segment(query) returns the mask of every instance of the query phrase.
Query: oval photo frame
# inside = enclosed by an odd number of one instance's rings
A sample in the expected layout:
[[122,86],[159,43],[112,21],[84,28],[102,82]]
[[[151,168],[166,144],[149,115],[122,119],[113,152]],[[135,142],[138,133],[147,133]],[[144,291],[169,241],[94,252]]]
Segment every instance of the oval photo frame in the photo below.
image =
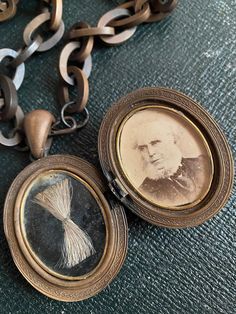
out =
[[112,200],[112,194],[108,201],[104,196],[106,187],[99,173],[93,166],[81,159],[73,156],[56,155],[43,158],[26,167],[16,178],[10,188],[5,202],[4,213],[4,230],[15,263],[19,270],[29,283],[42,293],[51,298],[62,301],[80,301],[95,295],[107,286],[116,276],[123,264],[127,250],[127,222],[123,208]]
[[113,193],[128,207],[135,213],[149,222],[163,227],[176,228],[191,227],[201,224],[213,216],[223,207],[229,196],[233,181],[233,160],[229,146],[222,132],[216,123],[204,109],[192,99],[174,90],[163,88],[144,88],[127,95],[114,104],[107,113],[102,123],[99,134],[99,153],[101,165]]

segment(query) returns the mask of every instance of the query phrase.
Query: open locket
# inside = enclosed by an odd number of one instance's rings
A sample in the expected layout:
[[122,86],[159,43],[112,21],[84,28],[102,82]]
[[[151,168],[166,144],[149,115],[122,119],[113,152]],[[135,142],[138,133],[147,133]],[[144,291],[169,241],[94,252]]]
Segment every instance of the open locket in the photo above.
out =
[[113,195],[134,212],[147,221],[160,226],[175,228],[195,226],[202,223],[213,216],[226,203],[232,187],[233,175],[233,162],[230,150],[225,138],[218,126],[204,109],[190,98],[173,90],[161,88],[145,88],[137,91],[126,96],[113,105],[106,115],[102,123],[99,135],[99,153],[101,166],[108,183],[94,167],[77,157],[60,155],[42,158],[25,168],[14,181],[7,195],[4,211],[4,224],[5,232],[14,261],[22,274],[37,290],[52,298],[63,301],[78,301],[91,297],[107,286],[119,271],[124,261],[127,250],[127,224],[123,208]]

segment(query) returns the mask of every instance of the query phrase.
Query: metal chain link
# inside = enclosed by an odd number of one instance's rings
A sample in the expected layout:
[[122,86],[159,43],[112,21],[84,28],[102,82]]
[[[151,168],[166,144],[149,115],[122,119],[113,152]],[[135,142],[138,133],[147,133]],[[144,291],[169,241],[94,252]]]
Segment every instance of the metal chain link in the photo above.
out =
[[[60,105],[64,108],[65,104],[72,102],[72,105],[66,107],[65,111],[71,113],[83,112],[88,101],[89,89],[88,78],[92,68],[92,59],[91,55],[94,45],[94,38],[98,36],[100,40],[107,45],[112,46],[118,45],[123,43],[131,37],[135,33],[137,26],[143,23],[148,23],[161,20],[168,16],[173,11],[177,4],[177,0],[133,0],[127,1],[114,9],[107,12],[99,19],[97,26],[91,27],[88,23],[82,22],[77,23],[72,26],[66,35],[66,43],[60,54],[59,65],[59,69],[61,77],[58,90],[58,96]],[[73,102],[70,97],[69,90],[70,86],[76,86],[77,92],[77,96]]]
[[[20,87],[23,81],[25,73],[25,61],[31,57],[36,51],[45,51],[50,49],[56,45],[61,39],[64,34],[64,24],[62,18],[62,0],[40,0],[40,14],[35,17],[25,28],[23,33],[24,45],[20,50],[16,51],[8,48],[0,49],[0,63],[4,62],[5,70],[13,75],[6,76],[0,74],[0,121],[14,120],[15,124],[14,129],[10,131],[8,138],[4,137],[0,131],[0,144],[8,146],[13,146],[18,145],[23,138],[21,135],[22,131],[23,112],[18,104],[17,91]],[[8,0],[4,2],[0,0],[0,21],[3,21],[13,16],[15,13],[18,0]],[[48,32],[52,33],[52,37],[48,38]]]
[[[52,130],[49,136],[71,133],[85,125],[89,118],[89,113],[86,107],[89,96],[89,85],[88,81],[92,68],[92,59],[91,55],[94,47],[94,38],[97,37],[106,45],[113,46],[121,44],[134,35],[138,25],[161,20],[170,14],[177,5],[177,0],[130,0],[120,5],[114,9],[109,11],[102,16],[95,27],[91,27],[88,23],[80,22],[73,25],[65,36],[66,43],[60,54],[59,65],[59,69],[61,76],[59,84],[58,95],[60,105],[62,106],[60,119],[52,126]],[[6,67],[14,70],[13,78],[11,78],[0,74],[0,120],[5,120],[16,119],[14,130],[10,133],[14,135],[11,139],[4,138],[0,131],[0,143],[9,146],[18,144],[21,139],[20,130],[22,123],[22,111],[18,104],[17,95],[16,91],[20,86],[24,78],[25,69],[24,62],[36,52],[45,51],[50,49],[58,43],[64,34],[64,24],[62,18],[62,0],[40,0],[40,14],[35,17],[26,27],[23,33],[24,47],[18,51],[10,49],[0,49],[0,64],[4,59],[8,61]],[[0,22],[1,20],[1,13],[6,13],[16,8],[17,0],[7,0],[3,2],[0,0]],[[71,100],[69,88],[76,85],[77,95],[76,100]],[[71,116],[66,115],[66,113],[78,113],[82,114],[78,122]],[[48,39],[49,32],[53,35]]]

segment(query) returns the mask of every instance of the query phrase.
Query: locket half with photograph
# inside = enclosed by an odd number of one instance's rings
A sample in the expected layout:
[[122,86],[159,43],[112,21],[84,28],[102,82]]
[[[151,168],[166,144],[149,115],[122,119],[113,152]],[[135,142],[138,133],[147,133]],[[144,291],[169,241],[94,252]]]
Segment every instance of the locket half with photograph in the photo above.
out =
[[[123,42],[132,36],[138,24],[162,19],[170,13],[176,5],[176,1],[158,2],[157,6],[152,7],[145,1],[137,0],[128,2],[105,14],[99,21],[97,27],[91,27],[85,22],[76,23],[69,31],[66,44],[61,53],[59,65],[61,77],[59,92],[59,99],[62,106],[61,118],[58,122],[47,110],[34,110],[22,120],[20,107],[16,105],[17,101],[16,92],[23,79],[24,61],[39,48],[43,51],[49,49],[61,38],[65,27],[61,19],[62,10],[57,3],[52,15],[47,8],[26,27],[24,34],[25,48],[18,52],[8,49],[1,49],[2,58],[9,57],[13,58],[11,66],[16,67],[16,74],[13,80],[1,74],[0,79],[6,102],[0,112],[0,118],[9,120],[15,117],[16,123],[12,138],[6,140],[0,132],[0,143],[10,146],[16,146],[21,140],[23,130],[32,155],[37,159],[22,171],[13,182],[7,194],[4,209],[4,229],[14,262],[22,274],[32,286],[42,293],[54,299],[62,301],[79,301],[93,296],[106,287],[116,276],[123,264],[127,251],[127,223],[123,205],[147,221],[161,227],[178,228],[197,226],[210,218],[219,211],[228,199],[232,187],[233,173],[233,163],[230,149],[222,132],[207,112],[191,98],[171,89],[163,88],[144,88],[127,95],[113,104],[105,116],[100,129],[98,141],[98,149],[103,175],[93,166],[78,157],[64,155],[46,156],[54,136],[74,132],[85,125],[89,116],[86,106],[89,92],[88,79],[92,65],[91,58],[94,36],[99,36],[106,44],[115,45]],[[44,21],[50,21],[50,30],[55,32],[52,38],[45,41],[38,35],[30,42],[31,35]],[[86,113],[85,121],[79,124],[69,113]],[[70,101],[69,86],[77,86],[78,95],[75,101]],[[115,34],[115,27],[123,28],[119,34]],[[57,128],[62,121],[65,128]]]
[[208,113],[191,98],[179,92],[165,88],[144,88],[127,95],[113,105],[106,115],[101,126],[99,136],[99,153],[101,166],[111,189],[118,199],[135,213],[149,222],[163,227],[176,228],[191,227],[199,225],[209,219],[223,207],[229,196],[233,181],[233,161],[231,152],[223,133]]

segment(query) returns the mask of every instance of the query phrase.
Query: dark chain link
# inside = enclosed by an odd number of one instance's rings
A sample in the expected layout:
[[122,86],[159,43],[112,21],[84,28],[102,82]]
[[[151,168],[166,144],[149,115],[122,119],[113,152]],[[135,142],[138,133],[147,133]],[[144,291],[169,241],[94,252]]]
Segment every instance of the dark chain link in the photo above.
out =
[[[72,26],[66,35],[66,43],[61,53],[59,63],[59,70],[61,75],[61,79],[59,83],[58,94],[59,102],[63,108],[68,103],[72,101],[72,105],[68,106],[65,111],[70,113],[83,112],[88,101],[89,89],[88,78],[92,68],[92,60],[91,55],[94,45],[94,38],[99,37],[101,41],[110,46],[118,45],[123,43],[131,37],[135,32],[138,25],[151,22],[159,21],[165,18],[173,11],[177,4],[177,0],[133,0],[128,1],[109,11],[99,19],[97,26],[91,27],[88,23],[82,22],[77,23]],[[69,90],[70,86],[76,86],[77,92],[77,96],[73,102],[70,97]]]
[[[13,75],[4,76],[0,74],[0,121],[6,121],[14,119],[15,123],[14,129],[10,131],[9,135],[6,139],[0,131],[0,144],[8,146],[14,146],[19,144],[23,137],[21,135],[22,121],[24,117],[21,109],[18,104],[17,91],[23,82],[25,71],[24,63],[28,59],[37,51],[45,51],[50,49],[58,43],[64,34],[64,24],[62,20],[62,0],[42,0],[40,3],[40,14],[35,17],[26,27],[23,34],[24,44],[20,50],[16,51],[8,48],[0,49],[0,63],[4,62],[5,70]],[[3,21],[13,16],[15,13],[18,0],[10,1],[0,1],[0,21]],[[52,33],[52,37],[48,38],[48,32]]]
[[[133,0],[128,1],[109,11],[99,19],[97,26],[91,27],[88,23],[80,22],[73,25],[65,36],[66,43],[60,55],[59,66],[61,77],[59,89],[59,101],[62,107],[60,119],[52,126],[52,130],[49,136],[71,133],[85,125],[89,118],[89,114],[86,108],[89,96],[89,86],[88,79],[92,69],[92,58],[91,56],[94,45],[94,38],[98,36],[101,41],[110,46],[122,44],[134,34],[138,25],[161,20],[168,16],[177,5],[177,0]],[[15,126],[10,139],[5,138],[0,131],[0,143],[8,146],[15,145],[21,140],[20,131],[22,124],[22,111],[18,105],[17,94],[16,90],[19,88],[24,78],[25,67],[23,63],[37,51],[45,51],[50,49],[55,46],[62,37],[64,33],[64,24],[62,20],[62,0],[40,0],[40,14],[35,17],[26,27],[23,34],[24,45],[18,52],[11,49],[0,49],[0,63],[5,59],[7,63],[6,67],[14,71],[14,74],[12,78],[0,74],[0,120],[6,120],[15,119]],[[5,17],[7,12],[16,10],[17,0],[13,1],[8,0],[3,2],[0,0],[0,22],[1,20],[1,13],[5,12]],[[76,86],[77,92],[77,96],[75,100],[71,99],[69,90],[70,86]],[[67,115],[66,113],[82,113],[82,121],[77,122],[73,117]],[[48,39],[49,32],[53,35]]]

